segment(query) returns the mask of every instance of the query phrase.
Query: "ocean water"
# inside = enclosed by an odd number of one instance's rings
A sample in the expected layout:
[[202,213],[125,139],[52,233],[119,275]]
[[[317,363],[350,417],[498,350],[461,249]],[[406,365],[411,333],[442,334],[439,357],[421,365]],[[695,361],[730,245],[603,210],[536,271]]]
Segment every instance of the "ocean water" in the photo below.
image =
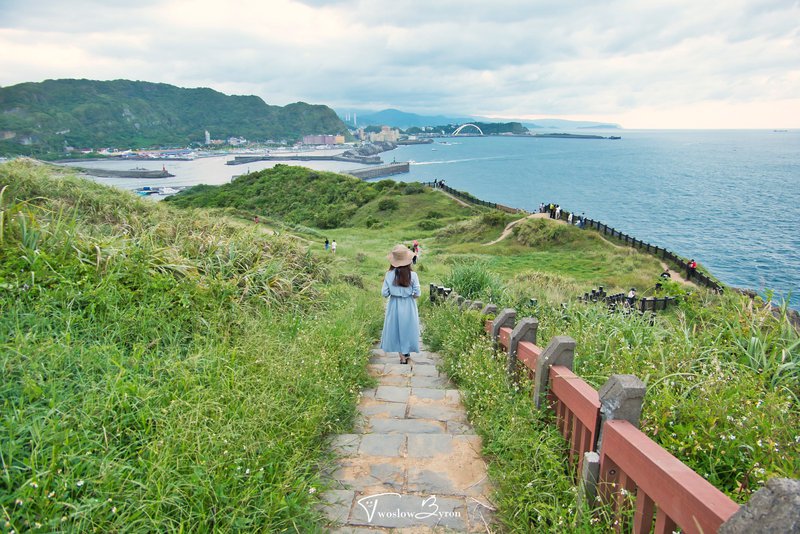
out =
[[[413,161],[410,173],[391,177],[403,181],[445,180],[446,184],[485,200],[535,211],[540,202],[552,202],[610,225],[623,232],[697,260],[725,283],[787,298],[793,308],[800,309],[800,131],[640,131],[623,130],[596,133],[622,136],[621,140],[598,140],[492,137],[438,138],[433,145],[404,146],[382,155],[385,161]],[[175,178],[146,180],[138,179],[93,178],[100,182],[128,189],[149,185],[173,186],[228,183],[232,176],[273,166],[274,161],[226,167],[226,156],[184,161],[143,161],[88,162],[77,165],[114,169],[145,168],[159,170],[164,163]],[[321,170],[342,171],[362,166],[338,162],[287,162]]]
[[635,237],[697,260],[725,283],[787,298],[792,308],[800,309],[800,132],[746,131],[637,131],[599,132],[603,135],[622,135],[621,140],[599,140],[491,137],[439,139],[435,144],[401,147],[389,154],[398,160],[413,160],[410,174],[394,177],[401,180],[420,181],[444,179],[446,184],[485,200],[535,211],[540,202],[554,202],[571,211],[582,212]]

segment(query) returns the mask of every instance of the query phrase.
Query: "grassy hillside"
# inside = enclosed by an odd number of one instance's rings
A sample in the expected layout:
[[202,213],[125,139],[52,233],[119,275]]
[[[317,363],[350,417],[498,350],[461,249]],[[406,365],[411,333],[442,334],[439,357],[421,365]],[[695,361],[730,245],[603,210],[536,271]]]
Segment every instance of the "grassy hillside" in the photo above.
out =
[[0,166],[0,355],[0,385],[2,470],[0,500],[7,529],[127,531],[232,530],[256,531],[313,530],[319,526],[311,506],[320,487],[318,466],[326,454],[324,436],[348,429],[357,392],[366,382],[367,350],[381,323],[380,299],[339,282],[327,259],[311,257],[297,239],[266,235],[257,228],[232,222],[217,214],[180,211],[73,178],[53,178],[40,166],[16,162]]
[[273,168],[240,176],[231,183],[220,186],[195,186],[169,198],[169,202],[181,207],[218,207],[233,208],[242,214],[276,218],[290,223],[326,229],[348,226],[360,226],[375,228],[411,222],[415,225],[431,230],[472,212],[470,208],[453,209],[449,200],[442,204],[443,198],[417,183],[405,184],[388,180],[369,182],[337,173],[317,171],[295,166],[278,165]]
[[[416,268],[423,286],[440,281],[471,297],[518,308],[518,315],[539,317],[541,345],[557,334],[577,339],[576,372],[597,387],[612,373],[634,373],[648,384],[642,429],[735,500],[743,501],[768,478],[799,473],[800,339],[786,319],[742,296],[716,294],[675,283],[668,288],[681,296],[679,305],[649,321],[636,314],[611,313],[602,306],[578,304],[575,297],[600,284],[612,291],[636,286],[642,295],[650,292],[662,268],[654,257],[611,243],[590,232],[547,220],[523,220],[508,238],[493,244],[513,217],[500,212],[460,205],[439,191],[386,180],[372,184],[336,174],[282,166],[244,176],[225,186],[192,188],[164,203],[153,203],[22,161],[0,166],[0,396],[5,424],[0,427],[0,505],[12,529],[127,531],[213,530],[313,531],[322,528],[314,509],[326,460],[325,436],[350,430],[357,393],[368,381],[365,370],[369,348],[376,341],[383,316],[379,288],[392,245],[420,240],[423,250]],[[529,396],[506,385],[504,361],[492,353],[477,316],[422,303],[425,341],[445,356],[447,370],[463,390],[496,486],[501,527],[509,531],[560,530],[606,531],[590,514],[578,519],[572,475],[563,468],[564,443],[543,414],[532,412]],[[336,257],[322,249],[325,237],[339,242]],[[252,224],[255,213],[269,224]]]
[[97,148],[101,147],[136,148],[154,146],[185,146],[192,142],[203,142],[205,129],[216,139],[226,139],[231,136],[243,136],[252,140],[295,140],[306,134],[345,134],[348,130],[332,109],[322,105],[311,105],[300,102],[283,107],[267,105],[257,96],[229,96],[207,88],[186,89],[164,84],[124,80],[104,81],[64,79],[20,84],[0,89],[0,155],[21,154],[42,156],[63,154],[65,145],[81,148]]

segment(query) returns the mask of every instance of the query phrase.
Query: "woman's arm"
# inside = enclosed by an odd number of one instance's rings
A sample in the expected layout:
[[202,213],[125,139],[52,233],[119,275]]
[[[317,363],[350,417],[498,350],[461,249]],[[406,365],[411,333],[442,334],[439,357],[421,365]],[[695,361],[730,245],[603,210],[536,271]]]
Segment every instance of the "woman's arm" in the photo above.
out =
[[382,296],[385,297],[389,297],[390,295],[390,289],[388,279],[389,278],[388,273],[384,276],[384,279],[382,289]]
[[419,281],[417,273],[412,271],[412,297],[417,298],[421,297],[421,290]]

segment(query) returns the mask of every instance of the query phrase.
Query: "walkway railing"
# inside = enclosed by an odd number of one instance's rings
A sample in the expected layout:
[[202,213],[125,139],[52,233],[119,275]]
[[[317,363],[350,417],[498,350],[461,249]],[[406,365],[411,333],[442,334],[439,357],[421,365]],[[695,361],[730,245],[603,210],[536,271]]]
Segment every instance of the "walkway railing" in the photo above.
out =
[[[689,260],[667,249],[648,243],[617,230],[600,221],[584,217],[584,226],[597,231],[607,236],[617,239],[630,246],[650,253],[670,263],[675,270],[682,271],[686,270]],[[496,209],[510,213],[530,213],[528,211],[482,200],[468,193],[454,189],[438,182],[423,182],[423,185],[440,189],[463,201],[477,205]],[[722,292],[724,287],[717,281],[706,273],[699,271],[691,273],[691,280],[702,286],[707,287],[715,291]],[[570,212],[561,210],[560,219],[565,221],[569,220]],[[687,280],[690,274],[687,270]],[[573,217],[577,216],[573,212]]]
[[[517,383],[522,372],[531,380],[533,403],[537,409],[552,409],[555,415],[554,422],[569,445],[569,463],[575,470],[582,502],[593,509],[597,496],[610,507],[619,523],[619,531],[631,530],[637,534],[670,533],[676,530],[696,534],[787,531],[786,518],[800,517],[800,480],[774,479],[755,494],[749,503],[741,507],[638,429],[646,387],[635,375],[614,374],[598,391],[572,371],[576,342],[568,336],[555,336],[546,347],[537,346],[538,319],[525,317],[517,323],[515,309],[498,310],[495,305],[465,299],[447,288],[430,284],[430,300],[435,303],[446,302],[463,310],[476,310],[486,317],[485,331],[490,335],[496,349],[506,355],[509,381]],[[633,525],[627,525],[630,515],[633,511]]]
[[[667,249],[640,240],[622,232],[599,221],[588,218],[584,218],[585,227],[596,230],[606,236],[618,239],[625,244],[652,254],[671,264],[673,268],[680,272],[686,271],[687,278],[695,282],[699,285],[706,287],[719,292],[723,291],[723,286],[718,282],[707,274],[698,270],[689,274],[687,267],[689,260]],[[561,220],[567,220],[570,213],[561,211]]]

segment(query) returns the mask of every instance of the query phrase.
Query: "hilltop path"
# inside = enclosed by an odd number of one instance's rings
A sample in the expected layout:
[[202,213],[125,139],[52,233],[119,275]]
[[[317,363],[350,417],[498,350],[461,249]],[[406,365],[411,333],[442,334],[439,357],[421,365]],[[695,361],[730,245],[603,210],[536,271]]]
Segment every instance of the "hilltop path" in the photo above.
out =
[[[482,244],[482,246],[487,246],[495,244],[505,239],[510,235],[512,231],[514,226],[528,219],[537,218],[548,218],[548,214],[544,213],[534,213],[523,218],[513,221],[507,225],[501,234],[498,238],[490,242]],[[563,222],[562,220],[557,222]]]
[[330,475],[332,489],[323,494],[323,512],[331,523],[330,532],[347,533],[375,533],[399,530],[416,534],[442,531],[489,532],[493,506],[488,497],[491,491],[485,463],[481,456],[481,438],[475,434],[467,419],[460,394],[445,374],[437,369],[440,356],[422,349],[422,353],[413,353],[409,365],[399,365],[397,353],[388,355],[379,349],[373,349],[368,371],[378,380],[377,388],[362,391],[356,433],[339,435],[333,439],[332,448],[339,457],[335,470]]

